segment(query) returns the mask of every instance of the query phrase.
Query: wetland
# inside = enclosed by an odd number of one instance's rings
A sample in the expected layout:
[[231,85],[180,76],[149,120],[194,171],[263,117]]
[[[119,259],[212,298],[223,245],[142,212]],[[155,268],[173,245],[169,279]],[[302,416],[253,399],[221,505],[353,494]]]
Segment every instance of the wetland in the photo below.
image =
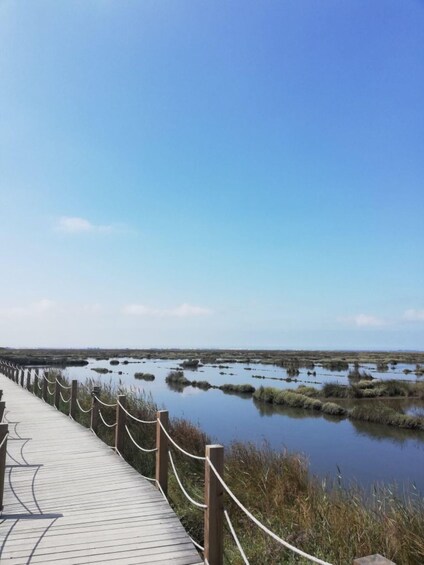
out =
[[[424,354],[409,352],[322,352],[175,350],[70,350],[1,350],[2,357],[39,367],[60,366],[66,377],[83,382],[92,379],[108,384],[124,386],[153,399],[160,407],[168,409],[171,416],[185,419],[197,425],[215,441],[228,445],[233,441],[250,441],[259,446],[266,442],[274,449],[301,453],[306,457],[312,473],[324,479],[337,477],[345,484],[356,483],[366,488],[376,483],[388,485],[395,483],[402,489],[424,491],[424,433],[420,428],[424,413],[424,403],[422,393]],[[415,430],[393,424],[394,415],[403,421],[419,422]],[[283,402],[264,401],[264,391],[274,390],[274,398],[281,398]],[[307,400],[307,408],[298,404],[299,396],[286,393],[300,391]],[[382,419],[367,418],[367,413],[382,413]],[[180,374],[182,378],[170,379],[169,374]],[[384,390],[391,390],[392,394],[384,397]],[[400,384],[392,391],[394,381]]]

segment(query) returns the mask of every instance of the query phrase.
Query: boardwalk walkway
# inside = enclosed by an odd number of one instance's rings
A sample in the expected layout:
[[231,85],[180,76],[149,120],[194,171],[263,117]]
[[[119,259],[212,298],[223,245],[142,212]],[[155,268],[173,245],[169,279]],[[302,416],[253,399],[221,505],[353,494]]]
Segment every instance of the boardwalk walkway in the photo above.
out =
[[6,405],[5,421],[9,422],[9,430],[4,507],[0,522],[0,564],[35,564],[80,565],[90,563],[131,565],[154,564],[190,565],[203,563],[178,519],[159,491],[144,479],[91,432],[5,377],[0,375],[0,385]]

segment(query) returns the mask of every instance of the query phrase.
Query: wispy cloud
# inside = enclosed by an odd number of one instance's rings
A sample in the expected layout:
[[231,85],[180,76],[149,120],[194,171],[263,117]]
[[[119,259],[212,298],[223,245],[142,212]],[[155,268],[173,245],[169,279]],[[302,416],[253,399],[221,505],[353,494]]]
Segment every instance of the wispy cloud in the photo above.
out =
[[73,303],[57,302],[44,298],[37,301],[24,305],[0,307],[0,318],[5,318],[10,320],[31,319],[41,320],[52,315],[70,316],[75,315],[81,315],[96,316],[104,313],[104,309],[100,304],[94,303]]
[[418,310],[420,309],[409,309],[404,312],[403,317],[404,320],[416,322],[419,321],[424,321],[424,309]]
[[56,227],[59,231],[71,234],[90,233],[109,233],[115,231],[116,228],[112,225],[100,225],[94,224],[88,220],[84,218],[78,217],[72,217],[62,216],[58,221]]
[[212,310],[208,308],[184,303],[174,308],[168,309],[153,308],[142,304],[128,304],[123,307],[122,312],[127,315],[153,317],[169,317],[184,318],[202,316],[206,316],[212,314]]
[[378,327],[387,326],[387,320],[373,315],[361,313],[357,315],[343,318],[341,320],[355,326],[359,328]]
[[25,306],[15,306],[3,308],[0,308],[0,317],[12,319],[40,316],[44,314],[52,312],[56,309],[56,303],[51,300],[47,299],[42,299],[40,300],[29,304]]

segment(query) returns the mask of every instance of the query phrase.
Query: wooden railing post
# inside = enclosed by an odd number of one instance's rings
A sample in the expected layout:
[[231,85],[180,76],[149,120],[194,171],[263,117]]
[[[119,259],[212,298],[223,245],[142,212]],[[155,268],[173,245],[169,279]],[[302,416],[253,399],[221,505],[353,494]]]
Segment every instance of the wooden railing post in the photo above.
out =
[[24,383],[25,371],[23,367],[20,372],[20,383],[21,387],[24,387]]
[[[0,422],[2,422],[5,409],[5,401],[0,401]],[[2,397],[2,391],[0,391],[0,400]]]
[[169,426],[169,415],[168,411],[162,411],[157,411],[156,436],[156,446],[157,450],[156,455],[156,469],[155,478],[165,495],[167,495],[168,483],[168,439],[160,424],[162,424],[163,428],[168,432]]
[[126,400],[126,395],[118,395],[117,401],[116,412],[116,420],[117,424],[115,434],[115,449],[118,453],[122,454],[123,453],[125,433],[126,417],[126,413],[122,407],[126,408],[127,405]]
[[33,391],[32,391],[37,397],[38,395],[38,389],[39,391],[38,382],[39,377],[38,374],[38,369],[36,369],[35,372],[33,386]]
[[28,368],[27,372],[26,385],[26,389],[29,390],[30,390],[31,386],[31,368]]
[[94,433],[97,434],[99,418],[99,403],[96,397],[99,397],[101,389],[99,386],[94,386],[92,392],[92,401],[91,420],[91,424],[90,426]]
[[76,380],[72,380],[71,385],[70,409],[69,415],[75,420],[76,418],[77,405],[78,385],[78,381]]
[[1,444],[0,451],[0,511],[4,510],[3,509],[3,502],[4,488],[5,478],[6,458],[7,440],[6,436],[8,432],[8,424],[4,423],[0,423],[0,446]]
[[34,386],[35,393],[38,397],[39,393],[39,389],[40,391],[39,384],[40,372],[39,368],[36,368],[35,370],[35,374],[34,385],[37,384],[37,387]]
[[18,372],[19,372],[17,367],[15,367],[13,373],[13,380],[16,384],[18,381]]
[[54,404],[57,410],[59,410],[60,404],[60,387],[59,382],[57,378],[55,378],[55,382],[54,399]]
[[45,372],[43,373],[42,390],[42,397],[45,402],[47,402],[48,394],[48,385],[47,378]]
[[[204,533],[205,560],[211,565],[223,565],[223,528],[224,514],[223,499],[224,491],[222,486],[207,461],[205,463],[205,504],[207,507],[205,510]],[[224,467],[224,448],[220,445],[207,445],[205,455],[211,462],[220,476],[223,477]]]

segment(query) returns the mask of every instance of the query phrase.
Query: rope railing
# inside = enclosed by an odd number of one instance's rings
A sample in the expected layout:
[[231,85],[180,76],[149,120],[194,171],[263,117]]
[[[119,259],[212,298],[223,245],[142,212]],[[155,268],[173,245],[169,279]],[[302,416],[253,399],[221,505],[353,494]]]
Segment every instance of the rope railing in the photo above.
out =
[[209,458],[207,456],[206,460],[213,472],[215,476],[227,493],[236,504],[247,516],[253,522],[261,529],[276,541],[288,549],[313,562],[322,565],[332,565],[327,562],[308,554],[297,548],[278,536],[258,520],[239,500],[230,489],[222,478]]
[[84,409],[81,405],[78,398],[76,399],[76,403],[81,412],[86,413],[87,413],[91,412],[93,407],[92,406],[88,409]]
[[207,505],[198,502],[193,499],[187,492],[182,484],[182,483],[176,470],[176,468],[170,451],[168,451],[169,460],[171,464],[172,469],[174,473],[174,475],[181,490],[187,499],[195,506],[201,509],[206,509]]
[[127,415],[135,421],[144,424],[156,424],[157,420],[143,420],[136,417],[129,412],[122,404],[118,399],[117,403],[120,407],[126,414]]
[[205,548],[202,546],[197,542],[190,536],[189,537],[190,541],[202,552],[204,552]]
[[55,381],[62,389],[66,390],[70,390],[72,388],[71,386],[67,386],[65,385],[56,377]]
[[53,396],[55,392],[50,390],[49,386],[47,386],[47,391],[50,396]]
[[44,374],[43,373],[43,377],[47,382],[49,384],[54,385],[56,381],[57,380],[50,381],[52,380],[49,380],[47,376]]
[[161,421],[158,419],[157,421],[159,424],[162,430],[167,437],[170,442],[181,452],[190,458],[202,461],[204,461],[207,459],[204,457],[195,455],[190,453],[186,451],[174,441],[172,437],[171,437],[166,429],[163,425]]
[[71,401],[71,397],[70,397],[67,399],[65,399],[61,391],[60,392],[60,397],[65,404],[66,404]]
[[98,413],[104,425],[109,428],[113,428],[117,426],[117,422],[115,422],[112,424],[108,424],[104,418],[100,409],[99,408]]
[[224,510],[224,516],[226,520],[231,534],[242,558],[245,564],[245,565],[249,565],[249,562],[241,545],[233,526],[228,513],[227,510]]
[[103,401],[97,396],[95,394],[91,395],[101,404],[106,407],[110,407],[112,408],[117,406],[117,403],[110,404]]
[[125,429],[130,439],[135,446],[140,450],[146,453],[158,452],[158,448],[156,447],[152,449],[148,449],[144,448],[138,444],[132,435],[127,425],[125,425]]

